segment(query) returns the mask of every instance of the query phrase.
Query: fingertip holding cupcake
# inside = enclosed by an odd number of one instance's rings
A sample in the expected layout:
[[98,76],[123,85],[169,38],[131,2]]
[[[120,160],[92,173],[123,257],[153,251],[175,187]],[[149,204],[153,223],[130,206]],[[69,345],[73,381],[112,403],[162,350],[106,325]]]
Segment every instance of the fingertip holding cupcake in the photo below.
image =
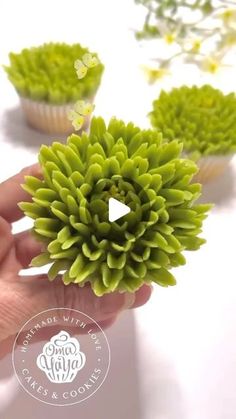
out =
[[141,288],[134,293],[135,296],[133,304],[128,308],[132,309],[140,307],[148,302],[152,294],[154,288],[153,285],[148,285],[144,284]]

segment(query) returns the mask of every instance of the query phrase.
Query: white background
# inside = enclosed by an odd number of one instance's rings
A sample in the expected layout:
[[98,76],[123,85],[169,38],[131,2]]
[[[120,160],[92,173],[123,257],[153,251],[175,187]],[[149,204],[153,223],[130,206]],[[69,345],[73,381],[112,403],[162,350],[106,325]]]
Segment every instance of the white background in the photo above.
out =
[[[216,202],[215,208],[205,224],[204,235],[209,242],[198,252],[189,254],[187,266],[176,270],[177,286],[168,290],[155,287],[150,303],[132,313],[125,313],[108,333],[113,355],[111,373],[107,382],[94,398],[87,403],[68,411],[71,418],[80,417],[84,419],[120,418],[135,419],[236,419],[236,271],[235,267],[236,193],[234,181],[236,173],[236,160],[225,175],[205,188],[203,200]],[[152,101],[158,93],[160,85],[148,87],[139,66],[146,61],[147,54],[138,45],[131,30],[142,22],[143,12],[130,0],[69,0],[65,1],[55,0],[6,0],[0,2],[0,64],[7,64],[8,52],[49,41],[79,42],[98,52],[106,67],[104,77],[96,102],[95,114],[104,116],[107,121],[113,114],[127,121],[131,120],[143,127],[149,126],[146,115],[150,109]],[[35,162],[39,145],[52,140],[26,127],[19,109],[17,95],[0,68],[0,180],[5,179],[25,166]],[[0,414],[2,419],[41,418],[48,416],[65,418],[68,410],[46,407],[34,401],[17,388],[13,377],[4,396],[7,405],[7,398],[11,393],[12,402]],[[217,76],[200,76],[196,69],[176,67],[173,76],[164,80],[162,85],[166,88],[176,85],[209,82],[227,92],[236,89],[235,69],[224,70]],[[10,357],[0,363],[1,374],[10,369]]]

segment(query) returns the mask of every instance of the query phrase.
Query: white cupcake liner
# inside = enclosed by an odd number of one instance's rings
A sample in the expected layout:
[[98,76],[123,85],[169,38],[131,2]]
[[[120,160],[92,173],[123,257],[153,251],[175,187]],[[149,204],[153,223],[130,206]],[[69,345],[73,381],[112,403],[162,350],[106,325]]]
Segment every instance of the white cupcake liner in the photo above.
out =
[[[67,134],[72,133],[74,129],[71,122],[68,118],[68,112],[73,108],[74,104],[58,105],[54,105],[43,102],[36,101],[26,98],[20,97],[21,104],[27,123],[32,127],[42,132],[50,134]],[[88,125],[90,120],[90,116],[86,116],[83,128],[84,130]]]
[[199,168],[199,172],[194,176],[194,182],[198,182],[204,184],[209,182],[216,178],[220,175],[226,170],[229,165],[230,162],[233,157],[233,153],[228,155],[216,155],[206,156],[201,158],[196,162]]

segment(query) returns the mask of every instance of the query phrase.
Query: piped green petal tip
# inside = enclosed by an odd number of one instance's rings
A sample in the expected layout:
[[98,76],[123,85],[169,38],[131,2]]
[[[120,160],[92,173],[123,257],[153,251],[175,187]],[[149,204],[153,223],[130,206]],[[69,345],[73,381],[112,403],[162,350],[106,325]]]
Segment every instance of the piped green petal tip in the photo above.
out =
[[[134,292],[144,284],[153,282],[163,286],[173,286],[176,282],[169,269],[185,264],[184,250],[196,250],[205,242],[200,236],[202,223],[211,206],[195,203],[201,192],[201,184],[190,183],[197,170],[195,162],[181,157],[182,147],[176,139],[168,143],[163,141],[162,134],[152,130],[142,130],[131,123],[127,124],[114,118],[106,125],[102,118],[93,118],[89,135],[84,133],[80,136],[74,134],[69,137],[66,144],[55,142],[49,147],[42,145],[39,156],[44,178],[38,179],[28,176],[24,188],[32,197],[32,202],[20,203],[20,208],[35,221],[33,229],[35,236],[46,244],[46,250],[32,261],[32,267],[52,263],[48,275],[51,281],[60,273],[66,286],[72,283],[84,286],[88,281],[97,296],[116,291],[125,291]],[[109,222],[109,198],[116,199],[129,207],[131,212],[114,222]]]
[[149,115],[153,127],[161,131],[166,139],[170,141],[177,139],[183,143],[184,149],[195,162],[202,156],[213,155],[221,155],[232,154],[236,152],[236,97],[235,93],[226,94],[208,85],[200,87],[195,86],[191,87],[183,86],[179,88],[175,88],[168,92],[162,91],[159,97],[153,103],[153,108]]

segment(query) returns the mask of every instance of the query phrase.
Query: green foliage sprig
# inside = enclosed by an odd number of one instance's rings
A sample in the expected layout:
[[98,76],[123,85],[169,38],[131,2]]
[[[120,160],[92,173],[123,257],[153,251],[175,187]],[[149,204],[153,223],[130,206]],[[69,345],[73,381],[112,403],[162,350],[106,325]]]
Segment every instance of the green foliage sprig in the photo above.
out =
[[43,101],[54,104],[74,103],[78,100],[92,97],[95,93],[100,83],[103,70],[103,65],[99,62],[96,54],[93,54],[93,60],[96,60],[96,66],[88,68],[86,72],[86,77],[78,81],[78,77],[75,71],[74,66],[75,61],[84,59],[91,56],[87,48],[83,48],[80,44],[69,45],[64,43],[50,43],[40,46],[22,50],[19,54],[9,53],[10,65],[5,67],[7,73],[10,80],[20,95],[34,100]]
[[197,0],[193,1],[183,0],[135,0],[136,3],[145,7],[147,11],[145,21],[141,30],[136,32],[136,36],[138,40],[161,39],[167,44],[173,44],[176,48],[176,52],[170,52],[169,57],[163,59],[161,55],[152,58],[158,64],[152,68],[147,68],[150,82],[152,82],[166,74],[171,67],[175,60],[181,56],[184,62],[196,64],[201,70],[214,73],[224,64],[224,60],[228,53],[232,48],[236,46],[236,6],[235,2],[226,0]]
[[175,88],[168,92],[162,91],[158,99],[153,102],[153,109],[150,115],[152,126],[158,129],[163,133],[164,137],[170,140],[178,138],[183,143],[185,152],[192,153],[196,159],[203,155],[215,155],[230,154],[236,152],[236,94],[232,93],[225,95],[220,91],[208,85],[200,87],[195,86],[191,87],[183,86],[179,88]]
[[[32,261],[32,266],[40,266],[51,262],[48,279],[53,280],[60,271],[64,271],[63,280],[65,284],[75,283],[81,286],[90,281],[93,291],[99,296],[116,290],[133,292],[143,284],[153,282],[166,287],[176,283],[174,276],[169,272],[170,268],[185,264],[183,250],[197,250],[205,240],[197,236],[201,233],[202,222],[211,206],[194,204],[201,193],[201,185],[190,182],[197,169],[193,161],[180,158],[182,145],[175,141],[164,143],[161,134],[151,130],[143,131],[132,124],[112,119],[107,127],[102,118],[93,118],[90,133],[79,136],[74,134],[68,138],[66,145],[56,142],[49,147],[42,146],[39,157],[43,173],[42,180],[27,175],[24,188],[32,197],[32,202],[23,203],[19,205],[26,215],[34,219],[34,233],[38,239],[45,242],[47,250]],[[130,213],[115,222],[108,222],[108,204],[111,196],[130,207]]]

